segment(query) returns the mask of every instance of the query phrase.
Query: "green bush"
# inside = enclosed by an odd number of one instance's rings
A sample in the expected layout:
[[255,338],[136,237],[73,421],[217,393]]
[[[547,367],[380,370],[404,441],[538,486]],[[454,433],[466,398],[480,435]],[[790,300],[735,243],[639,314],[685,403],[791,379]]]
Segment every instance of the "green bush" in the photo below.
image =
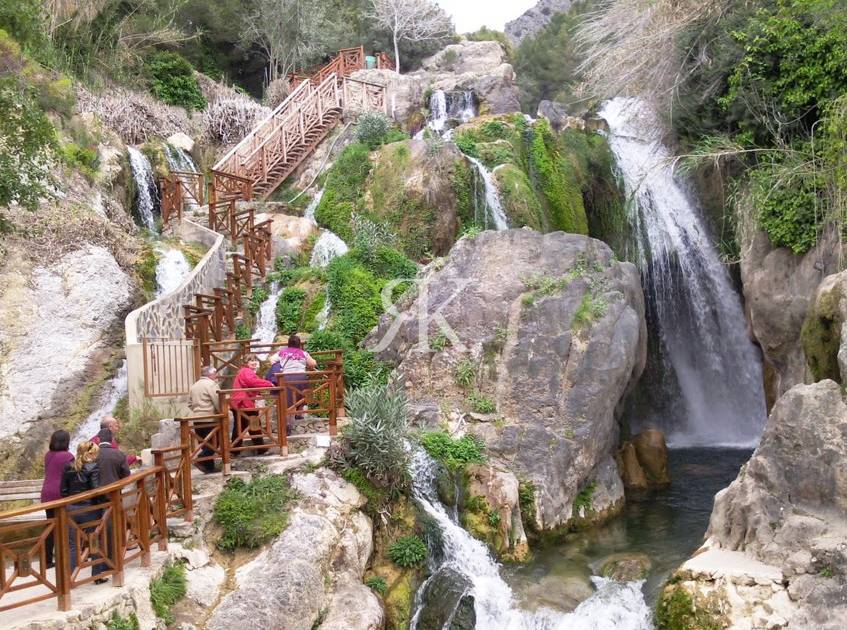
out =
[[326,328],[312,334],[306,342],[305,348],[309,353],[320,351],[341,349],[347,352],[352,350],[352,347],[348,340],[336,330],[330,328]]
[[690,595],[683,587],[673,584],[666,586],[659,598],[656,606],[655,621],[657,630],[718,630],[727,626],[717,616],[695,604]]
[[305,290],[295,287],[288,287],[280,293],[276,307],[276,318],[278,331],[283,334],[295,334],[300,330],[302,321],[303,309],[307,295]]
[[466,390],[470,389],[474,384],[476,380],[476,364],[470,359],[464,359],[457,364],[455,370],[455,381],[458,386]]
[[387,592],[387,584],[384,578],[380,576],[373,576],[368,578],[365,582],[366,586],[367,586],[379,594],[379,595],[384,597]]
[[376,324],[383,311],[381,292],[384,282],[362,266],[356,263],[353,257],[348,254],[333,260],[328,267],[328,294],[332,307],[333,316],[332,325],[340,333],[354,346],[358,344]]
[[818,193],[820,184],[814,174],[803,174],[780,176],[780,166],[760,167],[750,171],[752,201],[758,210],[758,222],[776,247],[787,247],[797,254],[804,253],[816,245],[819,227],[823,224],[823,202]]
[[407,568],[419,566],[426,560],[428,553],[425,543],[416,535],[401,537],[388,548],[387,555],[394,563],[401,567]]
[[349,145],[342,151],[327,174],[324,186],[324,194],[315,212],[315,217],[318,223],[334,232],[345,241],[352,242],[353,235],[350,223],[351,215],[358,210],[363,198],[365,182],[371,170],[368,146],[358,142]]
[[482,443],[474,436],[466,435],[458,439],[454,439],[444,431],[423,432],[420,437],[421,444],[428,454],[451,470],[463,468],[468,464],[485,462]]
[[213,513],[214,521],[222,527],[223,532],[216,545],[223,550],[231,550],[237,547],[256,548],[278,535],[283,531],[287,523],[287,508],[296,497],[296,493],[290,488],[286,479],[279,475],[267,475],[253,478],[249,483],[239,478],[230,478],[215,502]]
[[383,507],[388,497],[386,490],[375,486],[367,477],[363,471],[356,467],[347,467],[342,470],[342,477],[347,481],[356,487],[359,492],[367,499],[367,510],[369,514],[374,515],[378,514]]
[[140,630],[140,624],[135,613],[131,612],[127,618],[122,617],[118,615],[117,611],[113,611],[111,618],[106,624],[106,630]]
[[269,296],[268,290],[262,286],[255,286],[253,287],[248,307],[248,311],[254,316],[258,313],[263,302],[266,301]]
[[484,414],[496,413],[496,406],[494,401],[488,396],[475,389],[474,391],[470,392],[466,398],[466,402],[474,412]]
[[356,140],[361,143],[367,146],[372,150],[383,144],[388,135],[391,125],[388,119],[382,114],[378,112],[366,112],[361,115],[357,121],[356,134]]
[[236,328],[235,335],[237,340],[244,340],[252,338],[252,330],[247,324],[243,323],[237,323]]
[[343,430],[347,460],[362,471],[371,482],[393,494],[408,486],[408,465],[409,455],[405,445],[408,422],[408,403],[404,388],[397,381],[386,384],[372,383],[349,392],[344,400],[350,422]]
[[155,614],[168,624],[173,623],[174,619],[171,609],[174,604],[185,596],[187,591],[186,570],[185,565],[181,562],[169,562],[165,565],[161,576],[150,581],[150,600]]
[[99,156],[96,148],[86,147],[82,147],[75,143],[70,142],[61,146],[63,160],[70,166],[76,168],[90,179],[96,175],[99,164]]
[[166,103],[183,107],[189,111],[196,110],[203,110],[206,106],[206,101],[201,92],[191,64],[183,57],[176,53],[164,51],[153,54],[146,62],[146,68],[150,81],[150,90],[158,98]]
[[358,388],[370,383],[386,384],[391,374],[391,364],[377,360],[373,353],[367,350],[356,350],[345,353],[344,358],[344,372],[345,384],[347,388]]

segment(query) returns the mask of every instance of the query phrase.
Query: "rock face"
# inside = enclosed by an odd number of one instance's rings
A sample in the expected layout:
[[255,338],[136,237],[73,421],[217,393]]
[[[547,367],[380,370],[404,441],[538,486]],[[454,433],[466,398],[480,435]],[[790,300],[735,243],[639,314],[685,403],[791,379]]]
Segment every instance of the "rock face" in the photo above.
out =
[[483,113],[506,113],[520,111],[519,92],[515,82],[514,70],[507,60],[506,54],[497,42],[487,41],[477,42],[464,41],[449,46],[423,61],[421,69],[404,75],[385,70],[361,70],[353,73],[352,78],[381,84],[388,87],[390,115],[408,129],[419,128],[424,120],[419,110],[430,106],[425,97],[428,90],[461,91],[469,90],[474,92]]
[[801,340],[808,370],[812,380],[830,379],[843,384],[847,381],[847,336],[845,326],[847,319],[847,272],[829,275],[823,280],[815,293],[801,331]]
[[[847,408],[838,384],[827,380],[812,385],[797,385],[779,399],[772,411],[759,446],[736,480],[726,489],[717,494],[707,536],[707,553],[696,556],[682,567],[683,585],[695,598],[710,594],[723,601],[733,628],[759,627],[816,628],[843,628],[847,622],[847,496]],[[706,568],[708,554],[716,559]],[[756,625],[757,618],[771,621]],[[757,590],[753,586],[768,587]]]
[[[78,251],[69,253],[34,269],[30,274],[10,269],[3,273],[2,308],[0,312],[0,437],[5,440],[26,434],[28,438],[43,438],[64,422],[58,418],[68,413],[67,404],[79,394],[79,379],[84,378],[87,368],[111,346],[110,333],[130,305],[132,292],[131,280],[107,249],[101,246],[89,245]],[[28,442],[17,448],[36,448]],[[43,444],[38,444],[38,453],[43,449]]]
[[362,583],[362,577],[371,555],[373,545],[371,520],[358,510],[366,501],[355,488],[327,469],[320,469],[314,473],[293,475],[292,485],[304,498],[291,515],[288,527],[270,546],[255,559],[236,572],[237,588],[223,599],[205,626],[210,630],[229,630],[248,622],[256,628],[281,629],[307,629],[313,627],[320,615],[324,620],[320,628],[372,630],[383,627],[383,607],[376,595]]
[[636,435],[629,441],[623,444],[618,454],[618,465],[621,470],[624,483],[628,488],[640,489],[664,487],[670,483],[670,478],[667,467],[668,457],[668,451],[663,433],[657,429],[648,429]]
[[519,562],[525,559],[529,551],[527,540],[522,522],[519,495],[519,482],[513,473],[489,464],[469,465],[467,471],[468,478],[467,491],[469,497],[483,497],[487,505],[488,513],[484,515],[485,520],[484,525],[491,529],[491,535],[488,541],[499,555]]
[[513,45],[518,46],[524,38],[532,36],[547,25],[556,13],[567,12],[573,4],[573,0],[539,0],[535,6],[505,25],[505,31]]
[[[417,299],[407,298],[399,307],[399,316],[386,315],[365,343],[382,357],[399,365],[412,398],[465,408],[493,404],[498,421],[475,423],[471,429],[483,438],[494,461],[504,464],[519,480],[535,484],[535,523],[544,530],[564,525],[574,517],[574,501],[580,494],[584,518],[608,514],[622,503],[623,489],[612,455],[619,439],[615,409],[642,372],[647,349],[643,299],[638,273],[632,264],[616,262],[608,246],[591,238],[558,232],[542,235],[530,230],[510,230],[461,239],[454,247],[442,269],[427,276],[417,288]],[[438,339],[437,350],[427,350],[428,339]]]
[[780,396],[796,384],[803,383],[806,366],[800,338],[802,326],[816,289],[826,274],[837,270],[838,248],[831,234],[826,236],[818,247],[802,256],[797,256],[786,248],[774,248],[764,231],[755,233],[748,245],[744,248],[741,263],[741,274],[746,308],[752,331],[763,351],[766,380],[766,392],[770,406]]

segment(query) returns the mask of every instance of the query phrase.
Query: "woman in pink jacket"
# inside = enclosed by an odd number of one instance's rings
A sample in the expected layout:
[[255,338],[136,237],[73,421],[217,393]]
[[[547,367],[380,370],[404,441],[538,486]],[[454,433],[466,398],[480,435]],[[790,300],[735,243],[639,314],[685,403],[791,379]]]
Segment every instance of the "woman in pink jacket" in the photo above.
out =
[[[49,449],[44,458],[44,479],[41,491],[40,499],[42,503],[53,501],[61,498],[60,488],[64,469],[66,465],[74,460],[74,455],[69,451],[70,435],[67,430],[57,430],[52,434],[49,445]],[[45,541],[45,551],[47,568],[54,567],[54,536],[51,532]],[[55,509],[46,510],[47,518],[55,518]]]
[[[258,420],[259,413],[256,409],[255,401],[259,396],[260,392],[250,392],[236,391],[231,396],[230,405],[232,409],[233,418],[232,441],[244,430],[244,417],[251,421],[253,416]],[[232,384],[232,389],[269,388],[274,387],[273,383],[257,376],[256,371],[259,366],[259,360],[255,355],[251,354],[246,357],[245,365],[239,370]],[[249,431],[251,436],[251,444],[255,447],[263,446],[264,441],[261,435],[261,429],[250,427]],[[260,454],[264,454],[269,447],[254,449]],[[239,408],[241,411],[241,422],[239,422]]]

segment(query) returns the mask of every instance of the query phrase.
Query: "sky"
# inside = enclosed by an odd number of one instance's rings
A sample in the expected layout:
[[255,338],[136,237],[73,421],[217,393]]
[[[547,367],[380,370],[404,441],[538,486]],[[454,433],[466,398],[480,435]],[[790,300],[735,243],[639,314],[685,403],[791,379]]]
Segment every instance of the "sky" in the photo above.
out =
[[484,25],[497,30],[503,30],[505,23],[517,17],[536,4],[537,0],[436,0],[453,19],[457,32],[462,33],[475,31]]

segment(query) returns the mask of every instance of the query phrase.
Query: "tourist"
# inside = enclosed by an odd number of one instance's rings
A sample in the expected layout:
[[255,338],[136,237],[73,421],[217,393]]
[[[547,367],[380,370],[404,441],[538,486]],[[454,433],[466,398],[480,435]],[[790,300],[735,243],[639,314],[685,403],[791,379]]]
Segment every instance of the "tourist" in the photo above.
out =
[[[201,377],[190,387],[188,406],[192,413],[192,417],[207,417],[216,415],[220,413],[218,373],[215,367],[205,365],[201,370]],[[214,459],[208,459],[197,463],[198,467],[205,473],[211,473],[215,471]],[[203,440],[207,439],[213,427],[195,428],[196,434]],[[201,457],[214,457],[215,451],[206,444],[201,448]],[[217,438],[214,443],[220,443]]]
[[265,380],[272,382],[275,386],[279,386],[278,376],[281,371],[280,361],[280,357],[277,353],[271,356],[271,366],[267,371],[265,375]]
[[[66,465],[74,460],[73,454],[69,452],[70,434],[65,430],[57,430],[51,436],[48,450],[44,457],[44,478],[41,491],[40,499],[42,503],[53,501],[61,498],[61,488],[63,475]],[[55,565],[54,552],[55,537],[52,530],[45,540],[46,567],[50,568]],[[49,520],[56,517],[55,509],[46,509],[46,516]]]
[[[118,442],[117,437],[120,427],[119,421],[116,417],[108,416],[101,420],[100,426],[100,430],[108,429],[112,436],[111,444],[114,449],[119,450],[120,446]],[[140,461],[140,458],[133,454],[126,454],[127,464],[131,466]],[[99,434],[90,439],[96,444],[100,445],[100,439]]]
[[[118,481],[130,475],[127,456],[113,445],[114,437],[109,429],[102,429],[98,434],[100,450],[97,459],[99,471],[99,486],[106,486]],[[107,558],[111,557],[113,542],[113,517],[106,522],[106,547],[105,552]],[[96,576],[110,569],[109,563],[102,562],[92,567],[92,575]],[[104,577],[94,580],[97,584],[105,582]],[[109,497],[102,497],[100,500],[107,501]]]
[[[61,480],[60,494],[63,498],[87,492],[96,489],[99,485],[99,468],[97,461],[100,449],[97,444],[87,441],[83,441],[77,447],[76,460],[66,463]],[[68,514],[74,525],[69,524],[68,529],[70,560],[70,570],[72,575],[76,568],[79,554],[82,550],[77,543],[82,534],[88,534],[97,524],[88,524],[100,519],[102,515],[102,510],[85,509],[100,502],[90,498],[75,502],[68,507]]]
[[[235,444],[237,437],[243,434],[244,430],[243,423],[243,418],[248,417],[248,427],[251,438],[251,444],[255,447],[264,445],[264,441],[262,437],[261,422],[259,412],[256,408],[256,400],[259,396],[259,392],[251,391],[237,391],[232,394],[230,403],[233,415],[232,443]],[[237,390],[256,388],[270,388],[275,386],[272,382],[258,377],[256,371],[259,366],[259,360],[254,354],[248,354],[244,365],[237,373],[232,385],[232,389]],[[268,447],[254,449],[261,455],[267,452]]]
[[307,352],[302,349],[302,343],[298,335],[289,335],[287,346],[279,351],[280,363],[280,368],[286,388],[286,405],[287,409],[295,408],[296,412],[295,419],[303,419],[304,398],[303,393],[307,388],[308,384],[307,370],[316,369],[317,363]]

